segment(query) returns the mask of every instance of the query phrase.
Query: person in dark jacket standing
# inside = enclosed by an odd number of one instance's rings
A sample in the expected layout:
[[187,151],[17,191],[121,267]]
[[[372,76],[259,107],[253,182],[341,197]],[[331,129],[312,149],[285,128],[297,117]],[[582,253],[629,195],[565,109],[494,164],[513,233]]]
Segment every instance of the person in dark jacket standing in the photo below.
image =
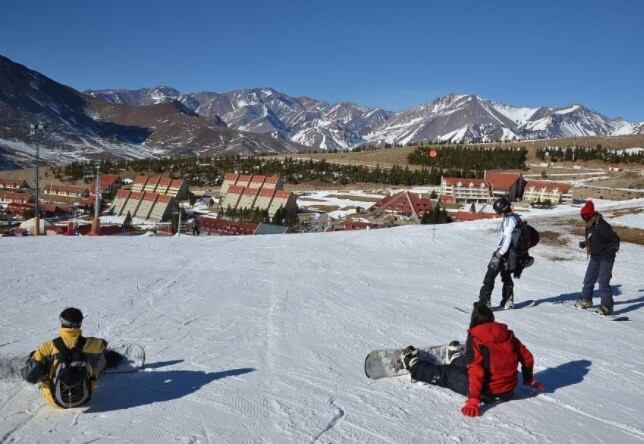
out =
[[475,301],[465,349],[466,356],[454,355],[450,363],[445,365],[439,365],[419,360],[419,351],[412,346],[407,347],[402,354],[404,366],[410,373],[412,379],[447,388],[468,398],[461,411],[465,416],[480,416],[480,402],[506,401],[512,397],[517,384],[517,366],[521,364],[523,383],[538,391],[544,391],[544,386],[534,378],[533,372],[534,358],[530,352],[505,324],[495,322],[493,311],[485,304]]
[[597,313],[601,315],[613,315],[613,297],[610,282],[616,254],[620,245],[620,239],[613,229],[595,209],[592,200],[587,200],[580,213],[586,225],[585,230],[585,240],[579,242],[579,247],[587,250],[587,254],[590,258],[583,283],[581,298],[577,300],[575,306],[584,309],[591,308],[594,286],[598,281],[601,300]]

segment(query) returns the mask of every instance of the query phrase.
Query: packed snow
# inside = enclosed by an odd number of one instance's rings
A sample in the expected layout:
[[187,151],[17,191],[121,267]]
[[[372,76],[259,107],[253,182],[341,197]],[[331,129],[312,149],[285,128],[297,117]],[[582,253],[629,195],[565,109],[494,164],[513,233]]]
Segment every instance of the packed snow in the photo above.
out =
[[[22,382],[0,382],[0,442],[68,442],[193,443],[236,442],[297,443],[307,442],[362,443],[638,443],[644,441],[644,355],[644,283],[641,276],[644,247],[623,241],[614,269],[615,311],[632,319],[628,322],[611,322],[570,307],[579,294],[587,261],[585,253],[576,247],[579,237],[563,232],[564,246],[543,242],[532,250],[536,261],[515,284],[516,301],[536,300],[534,307],[497,312],[497,319],[508,324],[536,356],[535,377],[545,384],[546,392],[536,395],[521,387],[511,402],[484,407],[481,418],[465,418],[459,411],[465,399],[445,389],[410,382],[409,376],[372,381],[365,378],[363,366],[365,354],[376,348],[445,343],[453,339],[464,340],[469,316],[454,308],[468,310],[477,295],[487,263],[496,243],[498,221],[480,221],[436,226],[414,226],[370,231],[239,237],[57,237],[0,239],[3,261],[0,326],[0,353],[26,353],[57,332],[58,313],[68,305],[79,306],[85,312],[84,333],[117,342],[132,341],[147,348],[147,368],[132,375],[105,375],[87,408],[55,411],[44,405],[35,387]],[[528,212],[525,217],[542,231],[564,230],[580,209],[569,208]],[[620,203],[597,203],[600,210],[641,207],[644,199]],[[492,302],[500,300],[498,284]]]

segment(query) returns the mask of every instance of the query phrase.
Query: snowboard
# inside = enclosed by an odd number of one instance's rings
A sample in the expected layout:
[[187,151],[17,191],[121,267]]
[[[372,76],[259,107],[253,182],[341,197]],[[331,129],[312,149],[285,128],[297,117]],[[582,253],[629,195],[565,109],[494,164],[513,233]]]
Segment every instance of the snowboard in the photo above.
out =
[[106,366],[103,372],[104,374],[125,373],[129,373],[136,372],[144,366],[145,362],[145,350],[141,345],[134,343],[120,343],[113,345],[109,345],[106,351]]
[[[410,374],[404,367],[401,356],[403,348],[398,349],[380,349],[371,351],[365,358],[364,368],[366,376],[371,379],[378,379],[388,377],[395,377]],[[419,360],[426,361],[436,364],[447,364],[447,354],[448,344],[443,345],[439,345],[423,347],[418,347],[419,353]],[[461,343],[461,353],[464,353],[463,346]]]
[[[536,301],[532,299],[528,299],[530,300],[521,301],[514,304],[512,308],[507,309],[499,305],[491,307],[491,309],[493,312],[509,310],[514,310],[531,307],[535,305]],[[454,306],[453,308],[458,311],[466,314],[470,314],[472,310],[471,309],[468,311],[461,307]]]
[[579,308],[574,305],[562,304],[564,306],[579,311],[586,312],[596,317],[601,318],[608,321],[630,321],[630,317],[623,315],[618,315],[614,314],[610,315],[602,315],[596,312],[599,306],[594,306],[590,308],[586,309]]
[[[118,343],[107,348],[106,353],[112,351],[113,355],[111,364],[104,369],[103,374],[118,373],[127,373],[136,372],[145,365],[145,350],[141,345],[133,343]],[[19,353],[0,355],[0,381],[17,381],[22,380],[21,371],[30,355]]]

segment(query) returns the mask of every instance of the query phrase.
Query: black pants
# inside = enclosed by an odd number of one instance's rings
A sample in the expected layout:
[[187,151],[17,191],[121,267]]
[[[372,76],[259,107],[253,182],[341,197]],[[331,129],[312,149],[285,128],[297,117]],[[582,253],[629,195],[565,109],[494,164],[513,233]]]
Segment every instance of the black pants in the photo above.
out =
[[506,269],[504,261],[500,261],[496,267],[488,267],[479,295],[479,301],[483,303],[489,303],[494,287],[495,280],[500,272],[503,284],[502,293],[502,305],[510,298],[513,297],[513,281],[510,273]]
[[411,378],[415,380],[425,382],[442,387],[448,388],[453,391],[467,397],[468,395],[468,377],[467,370],[465,366],[465,356],[455,359],[451,364],[443,365],[438,365],[423,361],[419,361],[411,370]]
[[[455,359],[452,363],[445,365],[438,365],[424,361],[420,361],[412,368],[410,373],[412,379],[447,388],[468,398],[469,379],[466,366],[465,357],[462,356]],[[484,403],[489,403],[504,402],[510,400],[513,395],[513,391],[500,395],[490,395],[482,394],[481,399]]]

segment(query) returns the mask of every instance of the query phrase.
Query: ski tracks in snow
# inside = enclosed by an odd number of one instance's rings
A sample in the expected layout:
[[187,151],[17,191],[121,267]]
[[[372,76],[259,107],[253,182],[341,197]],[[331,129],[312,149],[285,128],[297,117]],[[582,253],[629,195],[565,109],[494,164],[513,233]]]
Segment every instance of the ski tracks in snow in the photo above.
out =
[[314,438],[313,443],[317,443],[322,436],[334,428],[338,422],[343,419],[345,415],[345,411],[338,405],[336,403],[334,398],[329,399],[329,403],[334,409],[334,414],[332,419],[322,431]]

